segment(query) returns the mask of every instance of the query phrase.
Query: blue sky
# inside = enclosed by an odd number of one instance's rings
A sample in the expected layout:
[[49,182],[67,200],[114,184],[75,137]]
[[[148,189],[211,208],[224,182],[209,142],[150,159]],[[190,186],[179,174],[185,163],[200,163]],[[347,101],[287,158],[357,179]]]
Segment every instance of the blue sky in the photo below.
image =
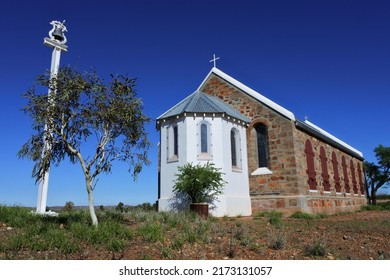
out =
[[[209,61],[214,53],[221,58],[216,62],[219,69],[291,111],[300,119],[308,116],[309,120],[362,152],[368,161],[375,161],[373,150],[378,144],[390,145],[390,119],[388,111],[390,100],[390,2],[373,0],[281,1],[246,0],[234,1],[155,1],[151,0],[141,1],[23,1],[15,0],[2,3],[0,11],[0,88],[1,158],[0,204],[36,206],[37,188],[31,176],[33,163],[26,159],[18,159],[16,153],[32,132],[30,119],[20,111],[26,101],[20,95],[33,85],[34,78],[50,67],[51,50],[42,43],[51,28],[50,20],[66,20],[69,52],[61,55],[61,64],[73,65],[82,71],[94,66],[99,75],[108,79],[110,74],[127,74],[138,79],[137,90],[144,103],[145,113],[153,119],[147,128],[152,146],[149,152],[151,164],[144,169],[135,183],[128,173],[126,166],[120,163],[115,165],[112,174],[101,176],[95,191],[95,205],[106,204],[154,202],[157,198],[157,146],[159,135],[155,128],[155,118],[196,90],[213,65]],[[87,205],[87,196],[80,167],[65,161],[58,167],[53,167],[50,174],[48,205],[64,205],[66,201],[72,201],[77,205]]]

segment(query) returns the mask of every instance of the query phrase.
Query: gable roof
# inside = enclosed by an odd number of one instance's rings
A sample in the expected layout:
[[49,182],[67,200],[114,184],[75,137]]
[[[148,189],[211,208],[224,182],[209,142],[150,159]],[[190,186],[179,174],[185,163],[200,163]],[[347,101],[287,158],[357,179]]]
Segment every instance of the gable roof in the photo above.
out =
[[245,116],[241,114],[236,110],[217,98],[206,94],[198,90],[174,106],[166,112],[157,118],[157,120],[163,119],[179,115],[186,113],[215,113],[226,114],[232,117],[247,123],[251,120]]
[[198,88],[199,91],[211,75],[212,74],[214,74],[225,80],[250,96],[261,102],[289,119],[295,121],[295,117],[293,113],[281,106],[252,89],[230,76],[215,67],[214,66]]
[[363,154],[359,151],[322,129],[312,123],[308,121],[303,122],[295,118],[295,116],[293,113],[269,99],[230,76],[215,67],[214,66],[200,85],[198,89],[199,91],[210,77],[213,74],[221,78],[245,93],[250,96],[274,110],[285,117],[295,122],[296,127],[334,146],[353,156],[363,160]]

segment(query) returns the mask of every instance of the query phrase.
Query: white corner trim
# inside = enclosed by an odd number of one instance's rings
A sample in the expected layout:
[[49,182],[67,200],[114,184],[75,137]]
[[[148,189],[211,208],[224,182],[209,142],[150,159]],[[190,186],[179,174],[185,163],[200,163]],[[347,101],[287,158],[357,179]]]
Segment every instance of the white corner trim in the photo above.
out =
[[250,174],[252,175],[266,175],[274,173],[272,171],[265,167],[262,167],[255,170],[255,171]]
[[215,67],[213,67],[209,73],[203,81],[198,88],[199,91],[211,74],[212,73],[213,73],[219,76],[238,88],[245,92],[249,95],[261,102],[265,104],[286,117],[291,120],[295,121],[295,116],[293,113],[281,106],[269,99],[252,89],[230,76]]
[[344,142],[326,131],[322,129],[316,125],[307,120],[305,120],[305,123],[315,129],[322,134],[330,138],[341,145],[352,151],[356,153],[363,158],[363,156],[362,152],[359,151]]

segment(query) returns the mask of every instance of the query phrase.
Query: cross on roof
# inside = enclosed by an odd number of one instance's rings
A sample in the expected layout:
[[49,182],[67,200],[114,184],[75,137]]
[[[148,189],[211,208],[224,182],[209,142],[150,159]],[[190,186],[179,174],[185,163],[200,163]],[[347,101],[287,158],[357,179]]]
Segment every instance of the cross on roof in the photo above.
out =
[[215,53],[213,56],[213,59],[208,62],[213,62],[214,63],[214,67],[216,67],[216,60],[220,59],[220,57],[216,57]]

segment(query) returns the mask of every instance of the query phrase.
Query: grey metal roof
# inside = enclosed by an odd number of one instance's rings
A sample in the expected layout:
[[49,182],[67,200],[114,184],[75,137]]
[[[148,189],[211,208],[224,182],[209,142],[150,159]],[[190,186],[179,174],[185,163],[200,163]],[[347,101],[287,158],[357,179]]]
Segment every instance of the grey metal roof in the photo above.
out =
[[198,90],[183,100],[156,119],[158,120],[186,113],[224,113],[232,117],[248,123],[250,122],[250,119],[240,113],[219,99],[215,97],[206,94]]
[[333,138],[333,139],[317,129],[298,119],[296,119],[295,123],[297,128],[302,130],[309,134],[314,136],[323,141],[343,151],[350,155],[355,157],[361,160],[364,160],[362,154],[346,145],[341,143]]

